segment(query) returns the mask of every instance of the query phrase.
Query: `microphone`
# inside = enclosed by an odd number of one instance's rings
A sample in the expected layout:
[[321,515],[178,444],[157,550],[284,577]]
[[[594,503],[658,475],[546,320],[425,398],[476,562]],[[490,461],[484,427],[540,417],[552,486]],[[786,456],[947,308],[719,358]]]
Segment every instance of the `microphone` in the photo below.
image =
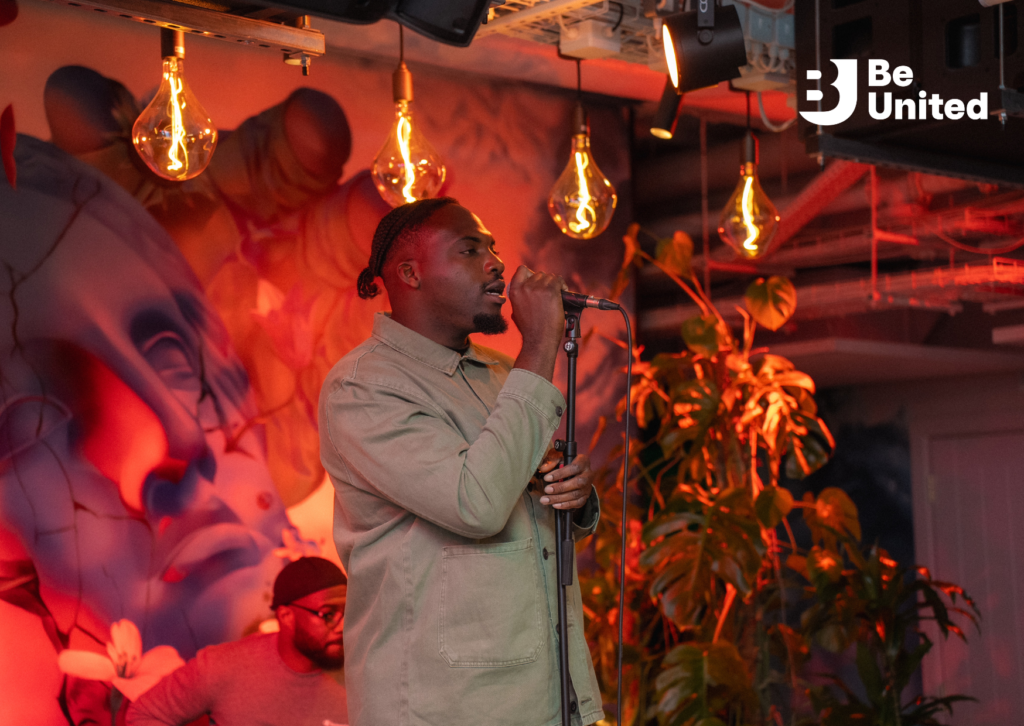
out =
[[609,300],[566,290],[562,290],[561,294],[564,307],[589,308],[596,308],[600,310],[617,310],[621,309],[620,305]]

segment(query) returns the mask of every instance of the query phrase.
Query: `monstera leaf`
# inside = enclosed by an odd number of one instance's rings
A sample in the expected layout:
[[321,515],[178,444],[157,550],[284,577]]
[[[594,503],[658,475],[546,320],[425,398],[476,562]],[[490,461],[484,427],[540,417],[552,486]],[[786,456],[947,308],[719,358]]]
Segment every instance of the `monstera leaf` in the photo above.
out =
[[692,379],[678,383],[672,390],[672,411],[676,425],[684,434],[685,438],[690,439],[698,437],[711,423],[718,411],[720,396],[718,389],[714,382],[707,379]]
[[832,454],[835,444],[834,440],[826,425],[815,416],[810,416],[797,412],[792,412],[791,418],[795,425],[790,441],[791,450],[785,464],[787,477],[796,480],[802,479],[818,470],[827,463]]
[[789,280],[780,276],[772,276],[767,279],[759,278],[749,286],[744,296],[744,301],[748,311],[758,324],[773,331],[777,330],[789,320],[796,308],[796,290]]
[[776,486],[771,486],[764,489],[759,495],[755,503],[755,509],[758,519],[765,528],[772,529],[778,525],[793,508],[793,496],[787,489]]
[[750,592],[766,550],[753,509],[750,493],[744,488],[723,489],[711,504],[700,512],[688,511],[681,512],[667,511],[644,527],[644,540],[651,544],[640,556],[640,566],[655,574],[650,587],[651,596],[660,599],[663,612],[680,627],[690,624],[703,599],[712,595],[712,578],[718,578],[734,586],[743,597]]
[[675,647],[666,656],[663,663],[664,669],[656,679],[657,707],[663,722],[683,726],[725,726],[716,714],[730,703],[752,701],[753,695],[743,659],[733,644],[725,640],[708,644],[687,644]]
[[656,249],[656,258],[666,271],[680,277],[688,277],[690,273],[691,262],[693,251],[693,241],[685,232],[677,231],[673,237],[659,240]]
[[805,509],[804,516],[811,533],[813,541],[817,544],[822,544],[829,550],[836,550],[838,538],[860,541],[861,533],[857,507],[845,492],[835,487],[827,487],[820,493],[813,508]]
[[718,353],[720,346],[717,325],[717,318],[713,315],[708,315],[701,317],[694,317],[687,320],[682,324],[681,334],[685,343],[690,350],[699,355],[709,358]]

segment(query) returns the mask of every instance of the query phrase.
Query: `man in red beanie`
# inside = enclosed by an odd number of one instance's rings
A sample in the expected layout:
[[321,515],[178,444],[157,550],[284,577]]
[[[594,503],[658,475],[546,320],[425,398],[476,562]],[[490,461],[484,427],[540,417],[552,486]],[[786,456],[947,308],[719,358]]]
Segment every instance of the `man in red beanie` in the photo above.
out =
[[255,723],[286,726],[338,726],[348,722],[343,670],[343,628],[347,578],[336,565],[319,557],[305,557],[288,564],[275,579],[272,605],[280,625],[280,632],[253,635],[234,642],[206,647],[184,666],[170,674],[131,705],[127,715],[127,726],[182,726],[208,714],[218,726],[248,726]]

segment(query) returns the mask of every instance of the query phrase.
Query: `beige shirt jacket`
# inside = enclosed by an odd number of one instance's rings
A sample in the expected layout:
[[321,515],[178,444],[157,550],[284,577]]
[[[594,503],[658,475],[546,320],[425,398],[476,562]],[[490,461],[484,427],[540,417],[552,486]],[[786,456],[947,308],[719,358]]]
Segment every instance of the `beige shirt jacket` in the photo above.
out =
[[[372,336],[337,363],[324,382],[319,405],[321,457],[335,487],[334,540],[349,578],[345,623],[346,682],[352,726],[558,726],[560,718],[554,509],[539,503],[541,492],[526,489],[558,427],[565,403],[560,391],[542,377],[513,367],[509,356],[474,344],[462,354],[435,343],[378,313]],[[574,724],[590,724],[603,717],[599,690],[585,637],[578,577],[567,597]],[[595,530],[600,510],[594,493],[574,518],[577,539]]]

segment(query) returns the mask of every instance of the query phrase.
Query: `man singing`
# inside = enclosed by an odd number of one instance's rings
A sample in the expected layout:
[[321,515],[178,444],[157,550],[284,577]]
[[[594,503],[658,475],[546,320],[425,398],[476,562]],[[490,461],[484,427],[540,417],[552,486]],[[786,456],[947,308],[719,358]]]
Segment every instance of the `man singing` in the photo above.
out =
[[[507,291],[523,344],[517,360],[471,342],[469,334],[504,332],[505,280],[493,237],[479,219],[450,197],[416,202],[393,209],[377,227],[368,268],[360,275],[360,297],[376,296],[378,276],[387,290],[393,312],[376,316],[372,336],[337,363],[322,386],[319,409],[321,458],[336,488],[334,538],[349,578],[345,638],[350,721],[353,726],[556,726],[560,724],[555,509],[572,510],[576,537],[588,536],[597,525],[599,509],[588,458],[580,455],[569,467],[557,468],[557,455],[545,455],[566,403],[551,381],[564,326],[560,277],[519,267]],[[603,718],[600,696],[586,642],[578,581],[567,592],[572,720],[582,726]]]

